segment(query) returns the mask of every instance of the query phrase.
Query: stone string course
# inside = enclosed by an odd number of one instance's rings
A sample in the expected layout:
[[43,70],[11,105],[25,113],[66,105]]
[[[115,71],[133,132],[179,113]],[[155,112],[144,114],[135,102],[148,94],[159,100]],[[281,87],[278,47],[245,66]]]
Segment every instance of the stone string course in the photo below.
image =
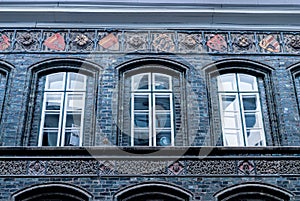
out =
[[216,159],[198,159],[187,159],[175,161],[159,159],[161,160],[144,160],[140,159],[130,160],[115,159],[109,160],[81,159],[76,159],[72,160],[68,159],[55,160],[49,159],[43,159],[41,160],[4,160],[0,161],[0,176],[85,176],[193,176],[259,176],[300,175],[300,159],[292,160],[286,160],[282,159],[278,160],[266,160],[260,159],[256,160],[224,159],[226,160]]
[[11,52],[43,52],[47,53],[52,52],[84,53],[97,52],[122,53],[141,52],[160,52],[189,54],[194,53],[231,54],[298,54],[300,51],[300,33],[294,32],[272,32],[250,31],[218,31],[220,32],[205,30],[206,31],[196,30],[115,30],[109,32],[101,29],[93,30],[64,29],[56,30],[41,29],[25,30],[19,29],[15,30],[0,30],[0,53]]

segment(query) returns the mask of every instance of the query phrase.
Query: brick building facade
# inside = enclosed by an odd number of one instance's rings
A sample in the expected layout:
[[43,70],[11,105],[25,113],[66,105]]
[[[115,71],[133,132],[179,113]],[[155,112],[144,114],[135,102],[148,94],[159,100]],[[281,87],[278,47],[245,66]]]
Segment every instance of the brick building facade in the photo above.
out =
[[298,3],[292,1],[288,4],[277,2],[252,4],[219,2],[208,4],[200,4],[190,1],[184,3],[152,2],[107,2],[103,3],[89,2],[54,1],[25,4],[21,2],[3,1],[0,13],[0,95],[1,113],[0,158],[0,200],[25,201],[61,201],[68,200],[85,201],[186,200],[247,201],[300,200],[299,118],[300,78],[299,74],[300,64],[299,52],[300,46]]

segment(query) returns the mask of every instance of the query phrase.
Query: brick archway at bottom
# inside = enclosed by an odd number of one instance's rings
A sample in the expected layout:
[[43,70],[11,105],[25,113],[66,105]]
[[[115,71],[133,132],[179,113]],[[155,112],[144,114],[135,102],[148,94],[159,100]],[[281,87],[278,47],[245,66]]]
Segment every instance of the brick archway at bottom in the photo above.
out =
[[71,201],[69,200],[76,201],[91,201],[92,197],[88,192],[78,187],[72,185],[59,183],[55,183],[50,184],[43,184],[29,187],[21,190],[17,192],[12,195],[12,201]]
[[141,201],[139,200],[148,201],[170,201],[168,200],[177,201],[190,201],[193,196],[190,192],[180,187],[176,186],[172,184],[164,183],[154,183],[150,182],[148,183],[144,183],[131,186],[125,188],[116,193],[114,197],[114,201]]

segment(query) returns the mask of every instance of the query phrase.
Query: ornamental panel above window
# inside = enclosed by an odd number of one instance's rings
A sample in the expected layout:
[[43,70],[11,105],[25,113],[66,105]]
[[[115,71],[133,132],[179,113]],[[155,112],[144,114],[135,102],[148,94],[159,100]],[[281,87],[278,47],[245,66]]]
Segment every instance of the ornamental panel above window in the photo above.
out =
[[256,77],[251,75],[239,73],[227,73],[229,74],[224,74],[217,77],[218,83],[218,96],[220,107],[221,120],[222,126],[223,142],[224,146],[265,146],[266,144],[263,121],[261,107],[261,101]]

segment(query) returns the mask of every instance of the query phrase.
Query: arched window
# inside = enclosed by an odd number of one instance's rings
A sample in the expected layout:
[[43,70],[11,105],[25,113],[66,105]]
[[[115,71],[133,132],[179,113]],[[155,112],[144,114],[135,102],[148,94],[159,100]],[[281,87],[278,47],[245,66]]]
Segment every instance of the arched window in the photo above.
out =
[[240,60],[235,61],[222,61],[207,68],[209,92],[211,103],[211,121],[213,145],[234,146],[258,146],[275,145],[279,144],[278,132],[276,122],[272,100],[273,96],[271,91],[269,74],[271,69],[254,62]]
[[289,201],[293,195],[293,194],[289,192],[284,189],[272,185],[260,183],[254,183],[248,182],[250,183],[246,183],[232,186],[228,188],[222,190],[218,192],[214,195],[216,197],[217,201]]
[[240,73],[229,73],[217,76],[218,82],[218,92],[222,125],[223,141],[224,146],[266,146],[263,122],[261,108],[261,101],[256,77],[251,75]]
[[174,146],[174,126],[173,113],[174,111],[172,91],[172,76],[162,73],[148,72],[133,75],[131,79],[132,84],[131,87],[131,127],[131,145],[136,146]]
[[163,183],[144,183],[125,188],[116,193],[114,197],[114,201],[141,201],[139,200],[148,201],[168,201],[172,200],[173,201],[189,201],[193,197],[191,193],[181,188],[171,184]]
[[45,76],[45,86],[43,92],[43,102],[41,119],[40,123],[39,146],[78,146],[82,144],[84,112],[86,95],[86,84],[87,76],[85,75],[73,72],[59,72],[57,73],[53,73]]
[[6,62],[0,60],[0,123],[2,118],[3,112],[3,108],[8,87],[8,81],[10,72],[14,67],[10,64]]
[[119,131],[118,144],[124,146],[170,146],[183,145],[184,143],[185,133],[183,128],[185,115],[184,110],[185,103],[183,100],[184,97],[182,76],[184,71],[179,71],[162,65],[154,64],[152,65],[143,65],[136,68],[123,70],[120,75],[121,79],[119,110]]
[[[295,90],[296,97],[298,109],[299,116],[300,114],[300,64],[298,63],[294,65],[293,65],[290,67],[289,68],[291,72],[293,78]],[[288,114],[294,118],[296,118],[292,116],[294,115]]]
[[30,129],[28,129],[29,137],[29,141],[23,143],[28,143],[29,145],[48,146],[92,146],[94,137],[94,128],[97,87],[98,70],[91,65],[83,64],[82,62],[70,60],[57,60],[38,65],[34,68],[32,83],[32,98],[30,101],[34,103],[29,110],[28,118]]
[[30,188],[23,189],[17,192],[12,195],[12,201],[72,201],[91,201],[92,196],[87,192],[84,190],[68,184],[56,183],[52,183],[54,184],[45,184],[33,186],[29,187]]

